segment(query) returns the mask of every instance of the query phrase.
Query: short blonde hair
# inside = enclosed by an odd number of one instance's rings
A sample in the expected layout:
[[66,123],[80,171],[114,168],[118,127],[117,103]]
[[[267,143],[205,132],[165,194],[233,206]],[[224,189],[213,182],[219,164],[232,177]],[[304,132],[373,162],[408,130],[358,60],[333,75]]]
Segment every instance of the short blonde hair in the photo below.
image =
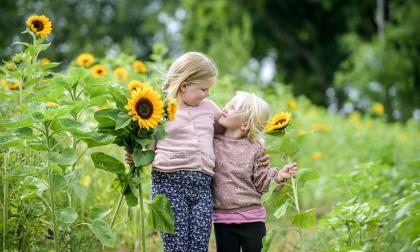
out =
[[180,90],[181,85],[184,81],[188,81],[189,84],[198,84],[202,81],[208,80],[217,77],[217,69],[215,64],[205,55],[199,52],[189,52],[182,55],[175,60],[170,67],[166,75],[165,80],[163,84],[163,89],[168,98],[173,99],[178,98]]
[[226,106],[232,106],[234,111],[239,112],[244,114],[248,121],[249,129],[246,136],[251,142],[257,142],[264,143],[263,132],[269,117],[270,110],[267,102],[253,93],[250,93],[241,91],[237,91],[235,96],[230,100]]

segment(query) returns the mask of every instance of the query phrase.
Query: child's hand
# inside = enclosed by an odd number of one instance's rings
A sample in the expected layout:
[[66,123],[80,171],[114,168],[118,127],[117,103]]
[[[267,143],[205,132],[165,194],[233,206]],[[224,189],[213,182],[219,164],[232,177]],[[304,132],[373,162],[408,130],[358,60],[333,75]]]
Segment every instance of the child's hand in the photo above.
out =
[[133,163],[132,155],[126,148],[125,158],[126,162],[130,165],[134,164]]
[[279,170],[276,180],[277,183],[281,183],[285,182],[293,176],[294,177],[296,173],[297,168],[297,164],[294,162],[284,166],[284,167]]
[[270,166],[270,157],[266,152],[265,154],[265,149],[263,149],[262,154],[259,158],[258,161],[258,167],[259,169],[263,168],[266,168]]

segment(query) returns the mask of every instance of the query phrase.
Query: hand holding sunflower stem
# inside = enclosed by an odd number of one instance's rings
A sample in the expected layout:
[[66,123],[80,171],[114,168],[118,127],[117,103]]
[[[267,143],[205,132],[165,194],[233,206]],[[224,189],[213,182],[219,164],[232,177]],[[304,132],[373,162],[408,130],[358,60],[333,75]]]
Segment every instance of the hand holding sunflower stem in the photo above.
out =
[[[290,197],[294,204],[294,208],[299,215],[301,212],[299,201],[298,190],[298,184],[295,178],[297,167],[295,162],[293,162],[287,151],[284,157],[287,164],[280,170],[278,175],[286,179],[290,178],[291,182],[291,186],[293,194],[288,193],[287,195]],[[291,113],[287,112],[282,112],[273,116],[271,120],[266,124],[265,132],[270,135],[276,136],[291,137],[287,133],[286,129],[289,125],[292,119]],[[304,241],[303,231],[300,226],[297,230],[299,234],[301,240]],[[303,251],[305,251],[304,244],[302,246]]]

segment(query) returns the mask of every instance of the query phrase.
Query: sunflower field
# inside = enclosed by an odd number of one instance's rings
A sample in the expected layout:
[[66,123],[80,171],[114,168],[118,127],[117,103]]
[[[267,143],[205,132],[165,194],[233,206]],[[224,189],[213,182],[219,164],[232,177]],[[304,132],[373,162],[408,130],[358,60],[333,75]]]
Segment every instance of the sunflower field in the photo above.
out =
[[[165,100],[161,88],[163,76],[173,59],[164,43],[155,43],[150,54],[142,58],[122,51],[115,56],[96,55],[83,50],[63,64],[43,56],[54,50],[54,40],[49,39],[54,32],[54,25],[47,16],[32,16],[27,19],[22,41],[16,41],[10,46],[22,49],[4,59],[0,69],[0,109],[1,217],[0,227],[2,251],[163,251],[159,231],[172,232],[173,228],[172,212],[165,197],[150,198],[152,151],[148,150],[154,141],[165,137],[164,121],[173,120],[177,102]],[[267,210],[267,231],[263,251],[420,251],[420,143],[420,123],[413,119],[403,122],[387,122],[382,102],[374,102],[365,113],[354,111],[344,116],[330,112],[324,107],[316,105],[304,95],[294,96],[291,85],[274,82],[269,86],[245,84],[236,76],[229,73],[221,73],[213,86],[209,98],[221,107],[239,90],[257,93],[269,103],[273,115],[284,112],[277,120],[290,122],[286,136],[266,135],[266,147],[273,166],[281,166],[292,160],[298,163],[298,174],[280,191],[273,182],[268,192],[263,195],[263,203]],[[133,153],[133,164],[127,164],[124,157],[126,150]],[[208,251],[216,251],[213,232]],[[139,120],[144,115],[149,120]]]

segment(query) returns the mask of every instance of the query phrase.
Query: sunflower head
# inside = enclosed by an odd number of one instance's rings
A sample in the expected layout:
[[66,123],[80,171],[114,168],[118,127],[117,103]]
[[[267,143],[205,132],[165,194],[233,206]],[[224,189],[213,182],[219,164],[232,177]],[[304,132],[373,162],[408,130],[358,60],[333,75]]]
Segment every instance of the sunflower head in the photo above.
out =
[[43,58],[41,59],[40,60],[41,64],[49,64],[50,62],[51,61],[47,58]]
[[81,66],[85,67],[89,67],[95,61],[95,57],[92,54],[88,53],[81,53],[76,59],[76,63]]
[[383,104],[379,103],[374,103],[373,108],[374,115],[375,114],[377,115],[380,116],[384,114],[384,108]]
[[132,66],[136,71],[141,73],[145,73],[147,72],[147,68],[145,64],[143,64],[145,63],[139,60],[135,60],[132,64]]
[[107,70],[106,70],[105,66],[104,66],[100,64],[96,64],[96,65],[92,67],[91,71],[92,75],[98,77],[102,77],[106,75],[107,74]]
[[115,68],[114,72],[114,76],[119,80],[122,81],[126,80],[128,78],[128,74],[126,70],[124,68],[120,67],[116,68]]
[[16,90],[19,89],[19,83],[17,82],[8,82],[7,85],[8,83],[8,88],[12,90]]
[[27,19],[26,24],[29,26],[30,30],[38,36],[45,38],[46,37],[52,32],[52,24],[50,20],[44,15],[40,16],[32,16]]
[[177,100],[175,99],[171,99],[173,100],[168,101],[166,108],[167,119],[170,120],[170,121],[175,119],[176,110],[177,108]]
[[163,102],[160,98],[160,94],[151,87],[147,87],[143,88],[140,88],[133,90],[131,99],[128,100],[128,104],[124,107],[129,111],[128,113],[134,121],[137,121],[140,128],[153,129],[157,127],[163,116],[164,111],[163,106],[164,106]]
[[278,114],[277,114],[274,116],[272,118],[267,124],[265,128],[265,132],[269,134],[280,133],[282,133],[289,124],[292,118],[292,117],[291,113],[287,112],[282,112]]
[[147,87],[151,88],[150,87],[148,84],[141,82],[137,80],[135,80],[131,81],[128,85],[128,90],[131,92],[137,89],[142,89],[146,87]]
[[287,101],[286,106],[287,104],[287,108],[293,110],[297,108],[297,104],[296,101],[292,100],[288,100],[290,101]]

